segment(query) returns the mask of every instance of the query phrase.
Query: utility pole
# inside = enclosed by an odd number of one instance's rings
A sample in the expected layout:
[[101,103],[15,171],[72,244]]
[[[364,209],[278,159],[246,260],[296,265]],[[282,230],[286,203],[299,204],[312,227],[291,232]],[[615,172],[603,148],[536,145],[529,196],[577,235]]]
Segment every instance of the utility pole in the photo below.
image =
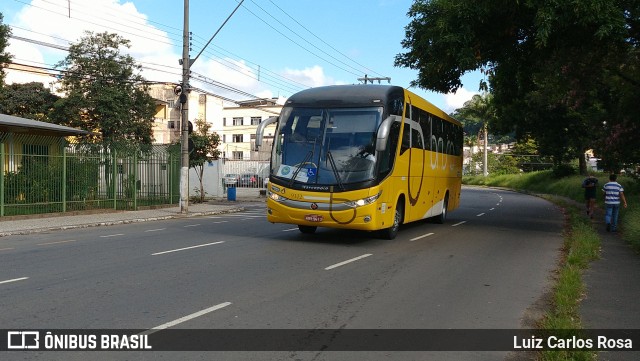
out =
[[210,43],[242,4],[245,0],[241,0],[236,7],[193,60],[189,56],[190,46],[189,15],[189,0],[184,0],[183,48],[182,57],[180,61],[182,68],[182,87],[180,95],[181,111],[181,163],[180,186],[180,213],[188,213],[188,201],[189,193],[188,188],[189,184],[189,147],[188,96],[190,92],[190,86],[189,82],[190,74],[190,68],[203,52]]
[[488,138],[487,121],[483,121],[483,139],[484,137],[483,144],[484,149],[483,160],[483,176],[486,177],[488,176]]
[[189,77],[190,67],[190,63],[189,50],[190,46],[189,21],[189,0],[184,0],[184,16],[183,35],[182,70],[182,90],[180,94],[181,110],[181,161],[180,184],[180,213],[188,213],[188,192],[189,174],[188,127],[188,95],[190,91]]
[[377,81],[379,85],[382,80],[386,80],[389,84],[391,80],[391,78],[389,77],[367,77],[369,76],[365,74],[364,78],[358,78],[358,81],[363,81],[366,85],[370,80],[371,84],[374,84],[374,81]]

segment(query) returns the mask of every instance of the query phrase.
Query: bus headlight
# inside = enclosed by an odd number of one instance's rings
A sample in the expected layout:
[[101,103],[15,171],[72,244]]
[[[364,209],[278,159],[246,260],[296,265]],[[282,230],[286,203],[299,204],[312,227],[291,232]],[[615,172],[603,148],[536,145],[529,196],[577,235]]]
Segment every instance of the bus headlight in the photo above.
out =
[[277,193],[271,192],[269,189],[268,193],[268,197],[273,200],[277,202],[284,202],[288,199],[282,196]]
[[380,191],[378,194],[365,198],[354,201],[351,201],[345,202],[346,205],[353,208],[361,207],[367,205],[374,203],[379,197],[380,197],[381,193]]

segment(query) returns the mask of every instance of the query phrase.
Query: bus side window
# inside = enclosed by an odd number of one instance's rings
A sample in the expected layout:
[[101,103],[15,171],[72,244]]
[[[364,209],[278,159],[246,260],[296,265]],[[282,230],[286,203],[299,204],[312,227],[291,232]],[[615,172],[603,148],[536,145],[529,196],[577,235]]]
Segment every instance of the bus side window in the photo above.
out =
[[409,125],[405,123],[403,131],[402,141],[400,154],[402,155],[403,153],[411,147],[410,130],[410,125]]
[[385,151],[380,154],[380,163],[379,174],[383,175],[383,176],[389,173],[393,167],[399,139],[400,133],[400,122],[394,122],[391,126],[388,139],[388,143]]
[[423,140],[421,135],[419,131],[415,129],[412,129],[412,146],[413,148],[424,149],[423,144]]

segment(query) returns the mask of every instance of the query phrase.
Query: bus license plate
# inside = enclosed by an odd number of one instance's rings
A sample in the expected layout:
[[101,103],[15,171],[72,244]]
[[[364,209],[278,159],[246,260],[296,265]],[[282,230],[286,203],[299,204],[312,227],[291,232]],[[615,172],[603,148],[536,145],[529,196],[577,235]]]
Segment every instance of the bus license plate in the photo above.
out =
[[322,222],[323,220],[323,216],[321,215],[309,214],[311,215],[305,215],[305,220],[311,222]]

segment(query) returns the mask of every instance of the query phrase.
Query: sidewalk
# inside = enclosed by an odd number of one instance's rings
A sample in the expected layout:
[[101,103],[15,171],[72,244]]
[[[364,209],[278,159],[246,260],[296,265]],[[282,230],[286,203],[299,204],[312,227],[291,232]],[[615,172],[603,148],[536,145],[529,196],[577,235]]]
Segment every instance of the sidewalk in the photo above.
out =
[[189,204],[187,214],[180,214],[180,206],[133,211],[112,211],[106,210],[95,213],[36,215],[18,219],[0,219],[0,237],[12,235],[27,234],[49,231],[112,225],[177,218],[237,212],[244,210],[244,206],[249,202],[263,203],[265,198],[253,197],[238,197],[235,202],[220,198],[203,203]]
[[[593,261],[583,275],[583,280],[586,286],[585,297],[581,302],[579,311],[584,329],[640,329],[640,256],[616,233],[606,232],[603,211],[597,210],[592,222],[601,239],[601,252],[600,259]],[[621,351],[613,352],[603,352],[598,353],[598,360],[640,360],[640,352]]]

